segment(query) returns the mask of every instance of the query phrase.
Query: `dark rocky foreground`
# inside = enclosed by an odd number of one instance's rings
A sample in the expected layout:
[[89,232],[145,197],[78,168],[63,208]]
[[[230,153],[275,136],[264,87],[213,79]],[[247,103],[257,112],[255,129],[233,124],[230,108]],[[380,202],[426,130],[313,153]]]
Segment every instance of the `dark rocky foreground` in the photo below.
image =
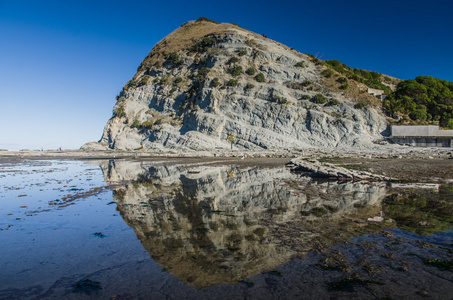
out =
[[[389,189],[386,197],[382,181],[378,189],[385,198],[382,208],[355,203],[359,196],[367,200],[372,193],[348,188],[348,184],[338,184],[338,188],[350,190],[351,212],[334,209],[340,203],[337,196],[328,193],[336,183],[316,183],[303,185],[298,181],[287,178],[288,190],[300,190],[312,207],[298,202],[302,197],[284,197],[284,193],[274,193],[280,201],[295,200],[287,207],[298,207],[299,217],[275,225],[272,220],[261,219],[260,223],[244,228],[244,237],[259,227],[269,228],[264,233],[267,242],[260,246],[254,239],[244,239],[241,245],[272,253],[272,244],[291,260],[280,265],[276,256],[263,255],[263,259],[275,260],[276,264],[260,269],[260,261],[253,263],[254,273],[237,283],[208,285],[198,289],[195,285],[211,264],[196,264],[204,252],[194,248],[190,252],[183,250],[187,262],[194,262],[183,277],[170,268],[177,257],[175,250],[181,245],[191,245],[196,241],[209,255],[212,248],[204,238],[212,234],[212,241],[221,240],[222,225],[227,237],[238,237],[228,234],[239,229],[243,218],[237,217],[236,227],[228,223],[237,212],[227,204],[232,201],[244,209],[244,216],[250,215],[259,207],[256,200],[246,206],[240,196],[247,193],[266,192],[268,196],[260,198],[276,204],[269,196],[274,194],[272,182],[258,190],[241,185],[255,182],[263,174],[274,178],[271,172],[262,171],[252,178],[254,167],[282,167],[290,158],[254,158],[240,156],[216,158],[197,158],[153,157],[106,161],[101,165],[107,182],[132,181],[113,195],[124,220],[143,238],[143,247],[149,246],[152,259],[123,263],[87,274],[68,275],[56,281],[49,289],[36,286],[25,289],[0,290],[0,299],[146,299],[155,298],[182,299],[277,299],[283,298],[314,299],[415,299],[420,298],[449,299],[453,290],[451,213],[452,195],[436,199],[438,193],[432,190],[407,192],[403,189]],[[318,158],[350,169],[371,172],[394,178],[404,182],[447,183],[453,180],[453,160],[439,157],[344,157],[332,156]],[[241,193],[225,194],[216,211],[206,211],[207,201],[194,202],[192,195],[211,194],[208,183],[215,182],[215,171],[208,176],[202,171],[207,167],[225,166],[235,165],[235,177],[231,178],[224,174],[224,167],[220,168],[227,186],[239,186]],[[251,269],[233,241],[226,241],[231,243],[229,253],[212,253],[217,265],[229,261],[245,270]],[[191,237],[174,240],[175,236],[191,233],[184,226],[186,219],[192,222],[208,219],[213,228],[217,222],[219,231],[197,230]],[[183,193],[188,199],[174,202],[188,205],[171,207],[172,193],[164,194],[168,186],[170,192]],[[13,165],[24,160],[17,158],[0,159],[0,166]],[[274,210],[270,212],[283,221],[292,210]],[[145,209],[152,209],[153,223],[141,219]],[[180,178],[181,171],[186,175],[181,188],[168,178]],[[155,193],[152,204],[140,205],[139,200]],[[157,165],[164,167],[152,169],[152,176],[146,176],[147,167]],[[325,209],[320,209],[313,199],[322,199]],[[344,217],[332,223],[330,216],[335,214]],[[452,184],[442,184],[442,190],[448,192]],[[27,160],[31,165],[40,163],[38,159]],[[194,194],[186,187],[195,187],[198,192]],[[86,159],[67,155],[67,159]],[[383,211],[384,219],[375,218]],[[131,162],[141,168],[131,168]],[[182,209],[188,210],[190,214],[184,215]],[[176,173],[164,172],[173,168]],[[347,183],[352,186],[363,183]],[[311,222],[300,222],[309,218]],[[175,220],[180,222],[173,228]]]

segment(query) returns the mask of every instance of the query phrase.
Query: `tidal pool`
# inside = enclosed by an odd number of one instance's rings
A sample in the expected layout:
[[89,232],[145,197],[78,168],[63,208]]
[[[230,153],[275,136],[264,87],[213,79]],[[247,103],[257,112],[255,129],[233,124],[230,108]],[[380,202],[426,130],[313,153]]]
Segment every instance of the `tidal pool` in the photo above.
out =
[[399,184],[317,181],[292,173],[283,166],[275,167],[216,162],[191,162],[183,160],[142,161],[128,160],[24,160],[0,161],[0,299],[152,299],[157,298],[180,299],[307,298],[414,298],[428,295],[436,297],[450,296],[453,289],[453,185],[434,185],[418,186]]

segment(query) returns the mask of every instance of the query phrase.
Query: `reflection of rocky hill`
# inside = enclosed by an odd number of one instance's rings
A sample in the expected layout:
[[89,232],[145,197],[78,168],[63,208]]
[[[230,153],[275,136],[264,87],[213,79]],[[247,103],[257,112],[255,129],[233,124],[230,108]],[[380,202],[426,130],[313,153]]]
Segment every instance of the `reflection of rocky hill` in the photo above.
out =
[[[195,170],[174,166],[170,167],[145,165],[146,163],[127,164],[116,161],[102,167],[108,180],[135,180],[114,192],[114,197],[123,218],[134,229],[142,243],[156,262],[183,281],[202,288],[221,283],[234,283],[240,280],[273,268],[289,260],[291,256],[309,247],[309,241],[321,233],[312,230],[313,222],[339,220],[345,215],[354,213],[356,207],[376,207],[380,211],[379,204],[385,193],[385,188],[380,185],[373,186],[356,183],[339,184],[335,183],[318,183],[304,179],[299,179],[283,168],[266,169],[254,168],[235,169],[230,167],[199,167]],[[275,232],[290,223],[299,222],[298,239],[302,241],[297,250],[283,242],[283,238]],[[376,210],[370,210],[370,214]]]

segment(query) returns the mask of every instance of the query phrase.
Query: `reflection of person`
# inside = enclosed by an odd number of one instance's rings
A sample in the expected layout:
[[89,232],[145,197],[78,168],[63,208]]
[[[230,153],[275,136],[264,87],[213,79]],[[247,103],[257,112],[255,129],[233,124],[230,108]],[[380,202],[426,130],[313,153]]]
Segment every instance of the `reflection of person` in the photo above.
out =
[[229,172],[228,170],[228,168],[226,171],[228,176],[231,178],[234,178],[235,177],[235,173],[233,169],[232,168]]
[[228,142],[228,140],[231,141],[231,150],[233,150],[233,142],[235,138],[236,137],[232,134],[230,134],[229,136],[228,134],[227,140]]

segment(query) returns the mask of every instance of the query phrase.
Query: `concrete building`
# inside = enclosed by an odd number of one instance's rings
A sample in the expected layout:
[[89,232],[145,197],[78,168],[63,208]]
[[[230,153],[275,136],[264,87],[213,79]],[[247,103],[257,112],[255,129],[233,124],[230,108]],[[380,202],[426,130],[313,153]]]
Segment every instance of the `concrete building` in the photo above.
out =
[[384,99],[385,101],[386,96],[387,95],[385,95],[383,90],[368,88],[367,90],[367,94],[368,93],[371,95],[375,96],[379,99],[383,101]]
[[389,140],[395,143],[421,147],[453,147],[453,130],[440,130],[438,126],[391,126],[391,135],[389,138]]

